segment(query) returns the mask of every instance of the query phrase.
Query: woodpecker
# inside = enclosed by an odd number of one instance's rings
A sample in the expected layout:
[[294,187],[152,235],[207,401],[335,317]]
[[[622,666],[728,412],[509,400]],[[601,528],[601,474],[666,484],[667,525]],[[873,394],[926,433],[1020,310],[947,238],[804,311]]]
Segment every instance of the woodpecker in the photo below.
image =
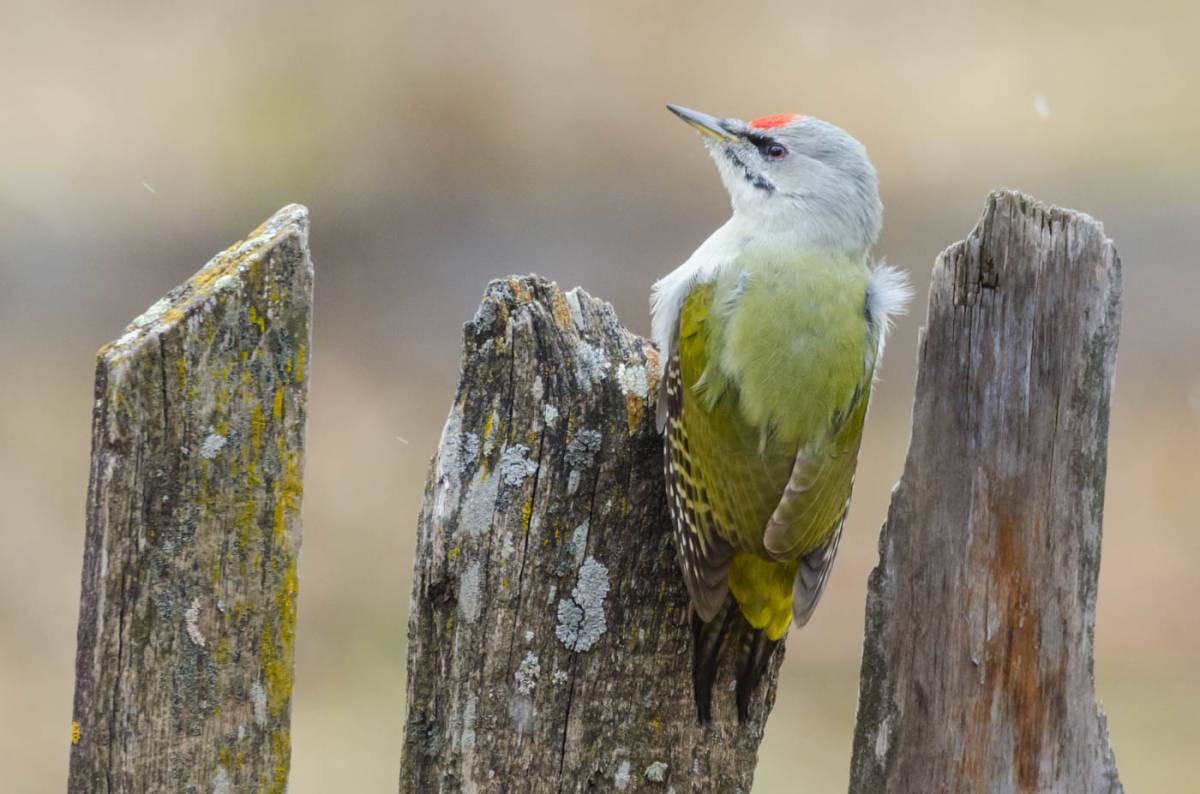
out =
[[663,433],[667,496],[680,567],[690,596],[694,651],[694,690],[699,722],[710,722],[713,683],[723,655],[734,653],[738,720],[748,719],[750,698],[790,624],[806,625],[825,588],[846,518],[868,402],[892,318],[904,311],[912,295],[906,273],[870,260],[883,223],[876,172],[861,142],[831,123],[798,114],[771,115],[745,122],[668,105],[668,109],[699,132],[730,197],[733,215],[680,266],[654,284],[651,299],[653,337],[665,362],[657,406],[658,427]]

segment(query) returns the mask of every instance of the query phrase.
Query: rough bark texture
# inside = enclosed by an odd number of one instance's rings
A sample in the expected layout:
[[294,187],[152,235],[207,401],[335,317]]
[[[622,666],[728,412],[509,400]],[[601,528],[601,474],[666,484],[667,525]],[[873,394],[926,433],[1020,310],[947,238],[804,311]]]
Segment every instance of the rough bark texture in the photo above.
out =
[[[621,328],[611,307],[576,289],[564,295],[550,282],[532,276],[493,282],[466,333],[459,388],[429,474],[419,526],[409,627],[407,718],[400,787],[403,792],[566,792],[601,791],[749,792],[763,726],[774,699],[778,654],[756,699],[751,723],[738,727],[732,693],[718,687],[712,727],[698,726],[692,694],[687,598],[677,567],[665,507],[660,438],[654,428],[655,348]],[[718,680],[732,683],[731,669]]]
[[927,325],[922,335],[910,452],[880,537],[880,563],[870,577],[858,720],[852,759],[851,792],[1121,792],[1103,715],[1094,699],[1092,651],[1105,479],[1107,429],[1119,327],[1120,263],[1100,224],[1082,214],[1043,206],[1017,193],[995,193],[970,238],[945,250],[934,267]]
[[70,792],[187,792],[284,791],[287,779],[301,499],[312,280],[305,208],[290,205],[137,318],[124,336],[101,350],[97,367],[69,778]]

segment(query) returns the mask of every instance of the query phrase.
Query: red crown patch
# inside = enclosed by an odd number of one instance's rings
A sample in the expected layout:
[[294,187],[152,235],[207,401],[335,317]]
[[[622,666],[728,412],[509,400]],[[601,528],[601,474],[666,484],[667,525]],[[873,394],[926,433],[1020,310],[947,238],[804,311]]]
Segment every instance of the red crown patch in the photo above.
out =
[[756,129],[771,129],[785,126],[801,118],[802,114],[790,113],[783,113],[764,116],[755,119],[749,122],[749,126]]

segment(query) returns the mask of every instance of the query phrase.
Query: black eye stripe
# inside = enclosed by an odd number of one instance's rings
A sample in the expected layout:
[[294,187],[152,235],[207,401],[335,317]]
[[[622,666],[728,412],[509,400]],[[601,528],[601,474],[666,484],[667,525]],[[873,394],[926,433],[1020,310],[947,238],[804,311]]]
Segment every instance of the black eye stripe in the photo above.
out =
[[761,156],[770,159],[769,149],[773,146],[777,145],[782,147],[785,154],[787,149],[775,139],[769,136],[752,133],[745,136],[748,141],[754,144]]

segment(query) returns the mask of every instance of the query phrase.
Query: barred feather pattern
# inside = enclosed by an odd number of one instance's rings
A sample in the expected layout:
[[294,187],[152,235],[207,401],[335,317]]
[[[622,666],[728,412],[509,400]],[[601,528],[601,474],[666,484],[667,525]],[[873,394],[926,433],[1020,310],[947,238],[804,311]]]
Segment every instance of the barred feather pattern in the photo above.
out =
[[689,450],[687,431],[682,421],[683,387],[678,352],[669,358],[664,377],[663,388],[667,406],[664,431],[665,454],[664,459],[668,504],[674,530],[678,557],[693,607],[703,621],[711,621],[721,609],[728,591],[727,577],[734,550],[721,536],[717,529],[712,509]]

